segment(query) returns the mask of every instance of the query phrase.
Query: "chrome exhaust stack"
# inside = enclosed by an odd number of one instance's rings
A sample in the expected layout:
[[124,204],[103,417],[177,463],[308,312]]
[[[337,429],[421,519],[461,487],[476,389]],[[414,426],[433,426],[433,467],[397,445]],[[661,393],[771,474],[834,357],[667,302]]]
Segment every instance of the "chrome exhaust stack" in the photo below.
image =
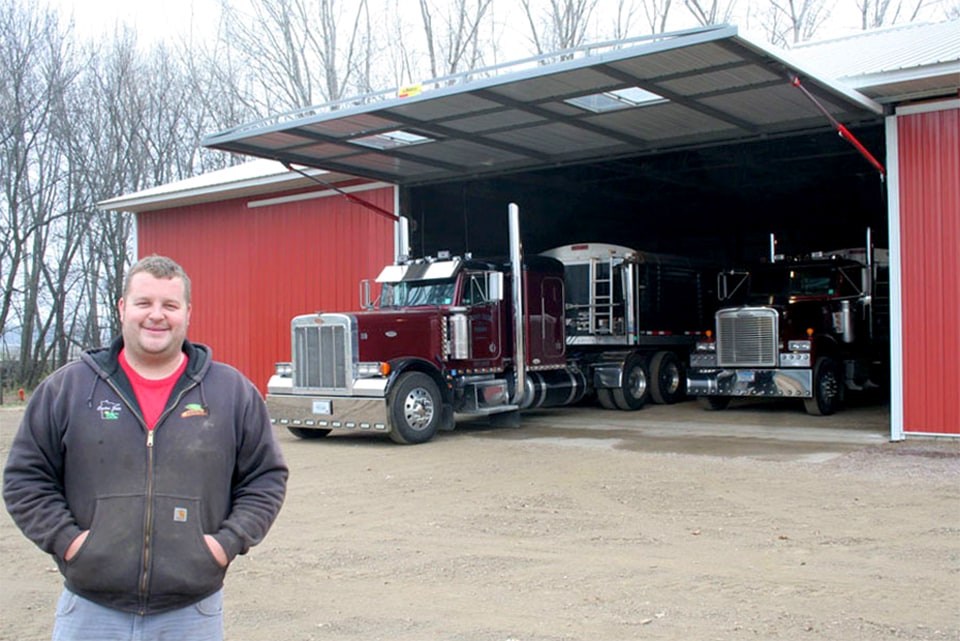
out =
[[524,315],[522,248],[519,221],[519,208],[517,204],[511,202],[508,207],[508,220],[512,284],[512,301],[514,313],[514,362],[516,379],[512,403],[519,406],[524,399],[526,387],[526,368]]

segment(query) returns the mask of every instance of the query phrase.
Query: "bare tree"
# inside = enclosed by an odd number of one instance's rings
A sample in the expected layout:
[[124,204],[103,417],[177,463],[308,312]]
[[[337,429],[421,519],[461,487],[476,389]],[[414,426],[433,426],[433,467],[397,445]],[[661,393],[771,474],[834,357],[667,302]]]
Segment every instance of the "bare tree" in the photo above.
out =
[[903,0],[857,0],[856,5],[859,11],[861,19],[861,28],[864,30],[916,20],[922,9],[931,3],[927,0],[914,0],[910,3]]
[[225,18],[225,29],[222,36],[261,88],[258,98],[265,111],[290,110],[324,102],[338,101],[354,91],[366,89],[371,85],[367,75],[373,49],[367,0],[357,0],[341,3],[336,0],[276,0],[272,2],[252,2],[252,15],[244,15],[226,0],[222,0],[222,8]]
[[[160,45],[145,53],[131,30],[118,29],[112,41],[102,39],[79,48],[52,12],[38,10],[23,3],[0,7],[0,106],[6,115],[0,122],[0,172],[4,178],[0,209],[0,271],[5,289],[0,310],[0,328],[6,344],[17,344],[17,384],[28,387],[76,354],[79,347],[96,346],[119,329],[115,303],[121,294],[122,278],[132,258],[133,216],[100,213],[96,204],[104,199],[188,177],[200,171],[199,139],[215,123],[224,123],[233,112],[226,107],[212,109],[215,99],[197,100],[194,88],[203,83],[171,50]],[[224,89],[222,105],[237,104],[232,91]]]
[[723,0],[684,0],[685,6],[700,26],[704,26],[728,23],[733,17],[736,6],[736,1],[734,0],[727,2]]
[[615,40],[625,39],[634,34],[634,25],[639,9],[636,5],[635,0],[617,0],[616,11],[613,21],[611,37]]
[[429,0],[418,0],[428,54],[431,77],[434,78],[481,66],[483,58],[479,36],[483,22],[488,18],[488,13],[492,0],[453,0],[439,7],[437,2]]
[[0,311],[0,333],[14,332],[19,346],[19,377],[31,383],[41,376],[45,361],[34,362],[35,348],[46,346],[45,324],[41,317],[50,311],[52,302],[44,297],[42,287],[48,238],[53,224],[64,216],[65,148],[58,139],[65,126],[62,116],[66,88],[78,72],[70,49],[65,43],[58,18],[52,11],[6,3],[0,10],[0,99],[4,113],[0,133],[0,170],[3,174],[4,193],[0,208],[3,232],[2,267],[4,290]]
[[812,39],[830,16],[834,0],[766,0],[765,5],[760,5],[761,21],[769,42],[777,46],[788,47],[794,44]]
[[588,32],[590,20],[599,0],[547,0],[541,3],[534,0],[520,0],[530,31],[531,41],[537,54],[543,54],[553,51],[573,48],[584,43]]
[[672,4],[672,0],[643,0],[642,4],[645,16],[651,33],[659,34],[666,31],[667,22]]

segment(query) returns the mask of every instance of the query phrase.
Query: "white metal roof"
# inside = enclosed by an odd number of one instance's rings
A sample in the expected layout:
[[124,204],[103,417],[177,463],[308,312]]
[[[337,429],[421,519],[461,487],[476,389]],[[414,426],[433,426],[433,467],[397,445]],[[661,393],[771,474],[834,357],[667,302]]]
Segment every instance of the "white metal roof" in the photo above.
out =
[[880,122],[882,107],[861,94],[807,72],[765,46],[751,42],[730,25],[646,37],[563,52],[558,63],[537,58],[433,81],[418,95],[399,99],[395,90],[332,105],[319,106],[249,124],[206,137],[204,146],[401,184],[416,184],[567,164],[601,158],[657,153],[665,150],[767,138],[830,128],[830,121],[810,99],[790,83],[795,76],[833,117],[849,125]]
[[355,177],[313,168],[301,169],[307,176],[289,170],[280,162],[262,159],[255,159],[248,162],[99,202],[98,208],[109,211],[143,212],[177,206],[184,206],[233,198],[247,197],[313,187],[319,184],[306,176],[315,177],[329,184],[335,184]]
[[880,102],[899,102],[910,99],[956,95],[960,88],[960,19],[946,22],[911,24],[868,31],[845,37],[799,45],[791,50],[791,54],[808,68],[841,82]]

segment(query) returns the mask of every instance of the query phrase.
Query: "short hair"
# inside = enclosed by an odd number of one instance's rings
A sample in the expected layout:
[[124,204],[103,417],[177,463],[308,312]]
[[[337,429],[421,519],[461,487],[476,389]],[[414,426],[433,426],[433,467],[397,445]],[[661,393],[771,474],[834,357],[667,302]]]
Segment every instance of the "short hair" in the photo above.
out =
[[191,282],[184,269],[177,263],[168,257],[156,255],[151,255],[140,260],[131,267],[124,280],[123,289],[124,300],[129,293],[132,277],[138,273],[147,273],[158,279],[167,279],[180,278],[184,285],[185,302],[189,305],[191,298]]

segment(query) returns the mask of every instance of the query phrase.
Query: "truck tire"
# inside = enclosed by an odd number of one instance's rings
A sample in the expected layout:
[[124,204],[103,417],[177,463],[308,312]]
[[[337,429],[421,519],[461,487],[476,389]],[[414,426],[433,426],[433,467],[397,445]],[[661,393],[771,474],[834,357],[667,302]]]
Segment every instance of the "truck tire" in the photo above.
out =
[[596,391],[597,398],[599,403],[604,409],[613,410],[617,409],[612,397],[612,393],[610,389],[604,388],[598,388]]
[[679,358],[673,352],[661,351],[655,354],[651,361],[650,367],[651,387],[650,391],[653,401],[658,404],[673,404],[682,400],[685,396],[685,375],[683,366]]
[[614,403],[618,409],[625,411],[634,411],[640,409],[646,402],[649,390],[647,369],[643,358],[636,354],[631,354],[625,361],[622,374],[620,387],[612,389],[612,395]]
[[731,401],[731,397],[717,396],[703,396],[696,399],[703,409],[710,411],[720,411],[726,409]]
[[331,431],[330,429],[316,429],[292,427],[287,427],[289,432],[298,438],[306,440],[314,440],[326,437]]
[[391,418],[391,426],[390,437],[394,442],[402,444],[420,444],[431,440],[438,430],[442,412],[442,402],[437,384],[427,375],[420,372],[408,372],[400,375],[389,396],[389,411]]
[[837,365],[834,360],[828,357],[821,357],[816,360],[813,372],[813,396],[804,400],[805,409],[808,414],[816,416],[826,416],[835,413],[842,403],[843,397],[843,386]]

